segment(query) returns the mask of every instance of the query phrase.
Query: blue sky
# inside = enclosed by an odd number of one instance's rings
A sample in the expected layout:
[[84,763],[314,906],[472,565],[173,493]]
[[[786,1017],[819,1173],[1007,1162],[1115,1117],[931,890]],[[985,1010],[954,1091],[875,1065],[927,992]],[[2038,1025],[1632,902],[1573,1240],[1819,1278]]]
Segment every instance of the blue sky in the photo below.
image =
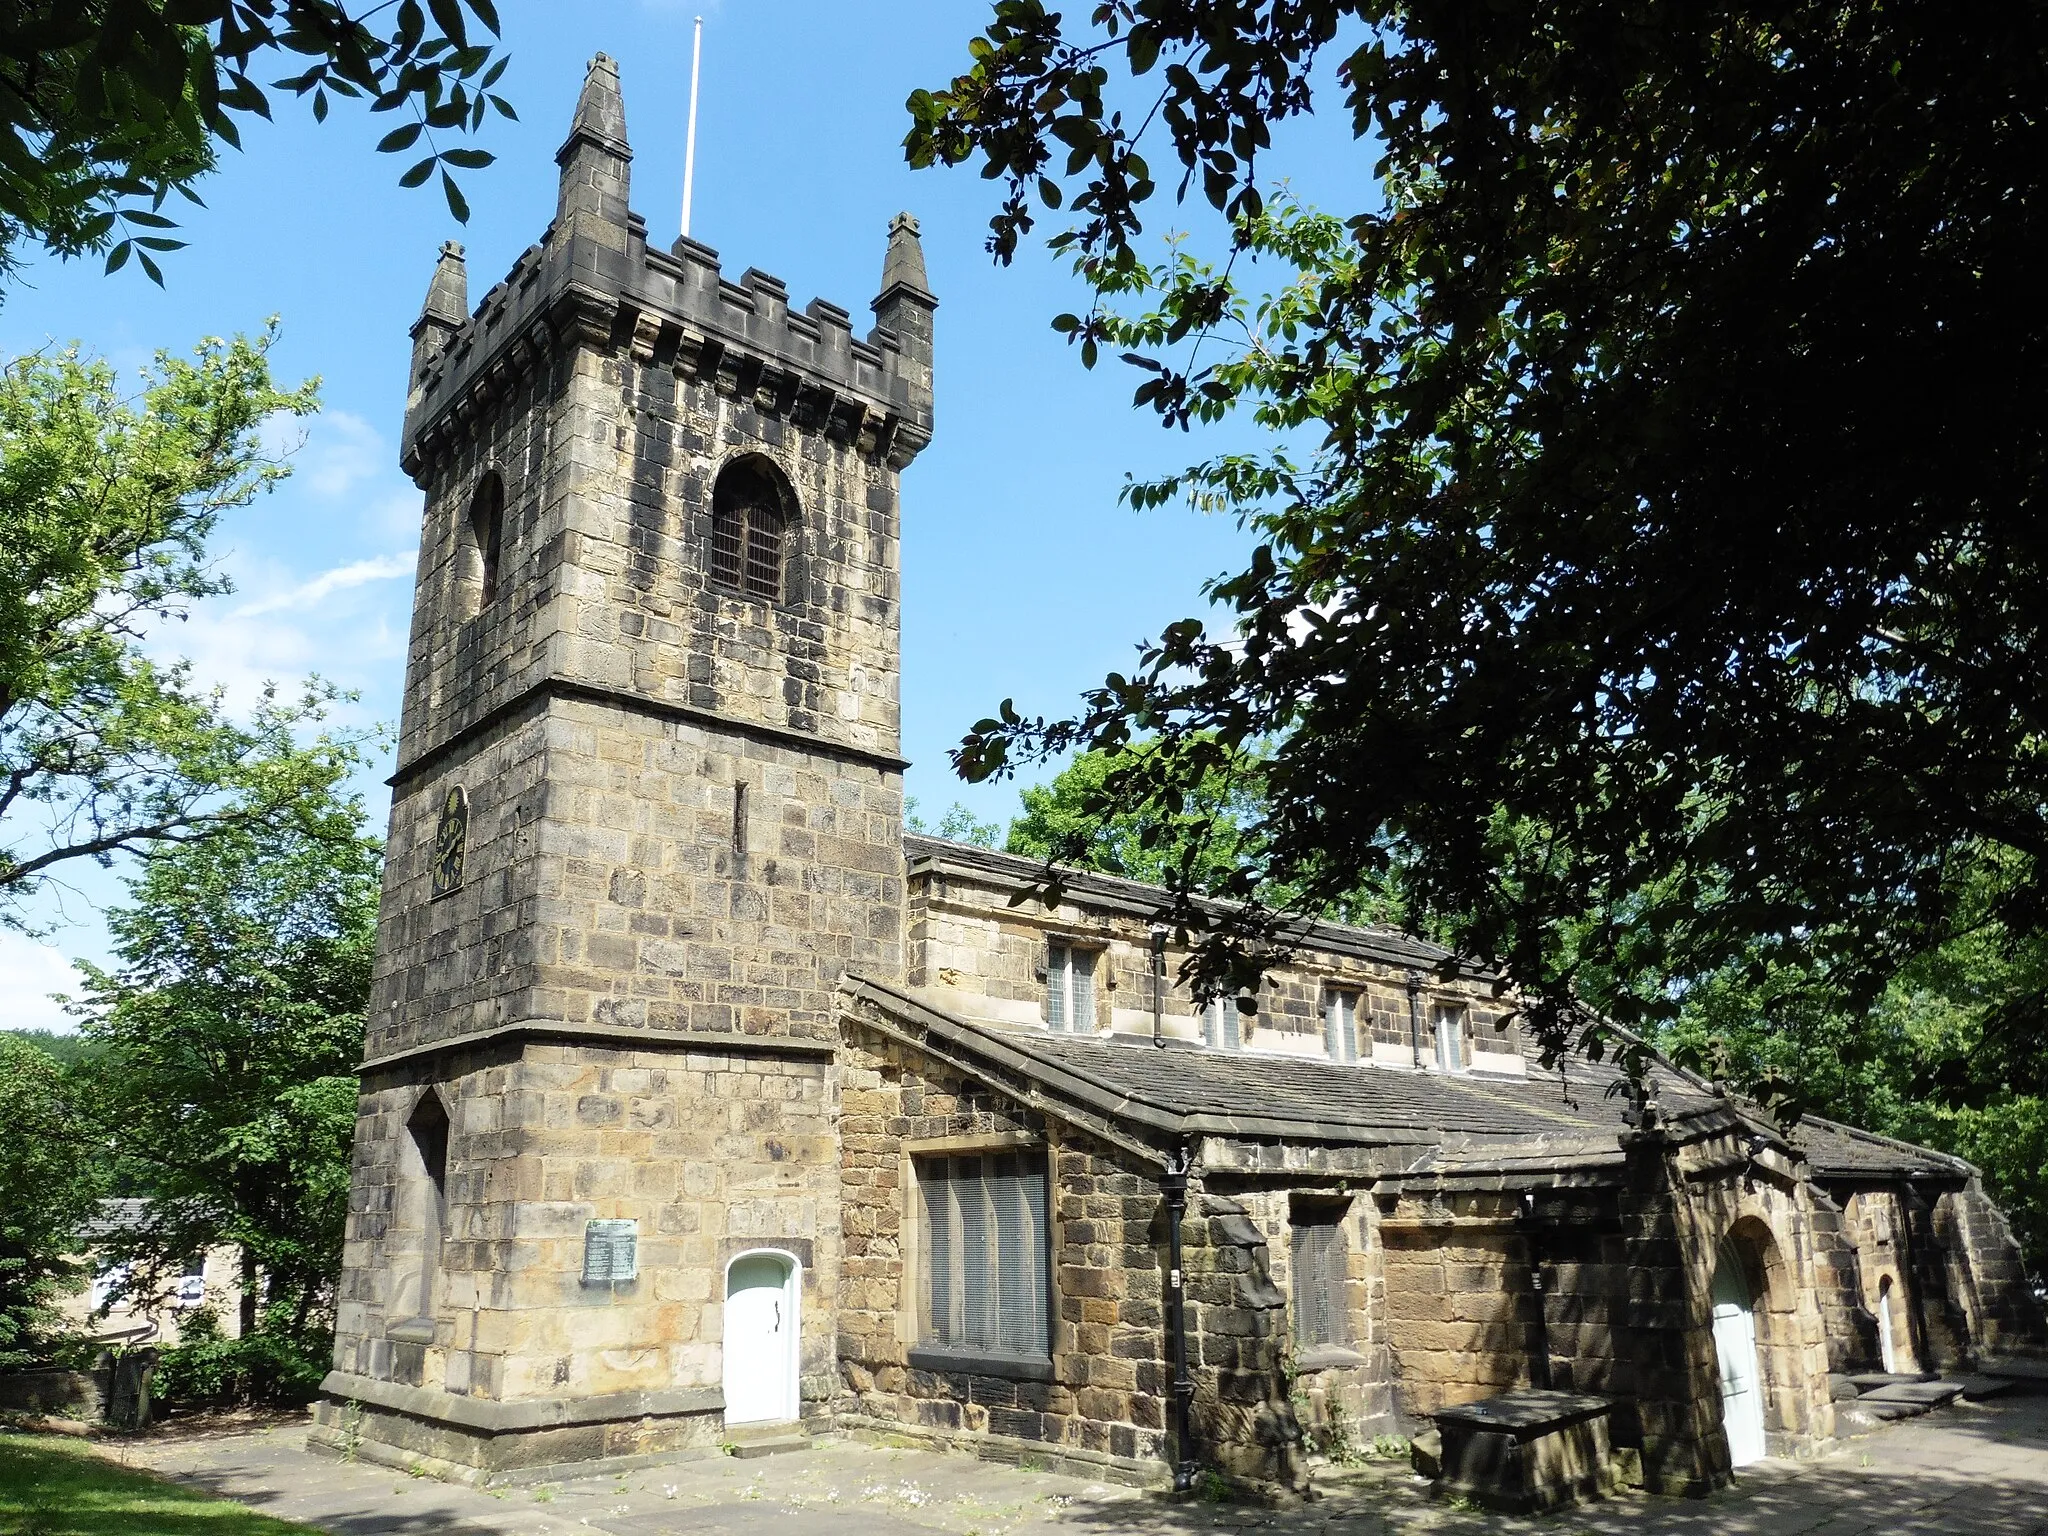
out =
[[[945,756],[964,728],[1007,695],[1028,711],[1058,711],[1169,621],[1201,610],[1200,583],[1230,568],[1246,542],[1235,525],[1178,507],[1138,515],[1116,504],[1123,478],[1174,468],[1222,443],[1165,431],[1129,406],[1135,376],[1112,363],[1087,374],[1047,321],[1084,297],[1040,248],[999,269],[982,249],[996,188],[970,170],[910,172],[902,158],[906,95],[956,73],[988,8],[984,0],[721,0],[693,5],[654,0],[500,3],[512,64],[501,84],[522,120],[494,120],[480,140],[500,161],[465,178],[473,216],[457,227],[437,192],[396,187],[404,161],[370,152],[393,120],[340,111],[321,127],[289,99],[201,187],[209,208],[186,211],[191,248],[167,257],[163,292],[131,268],[109,279],[95,262],[31,264],[0,305],[0,345],[10,355],[76,340],[127,371],[161,349],[283,320],[276,364],[286,380],[319,374],[326,408],[306,429],[291,481],[225,527],[216,545],[238,592],[203,604],[162,641],[237,699],[315,671],[360,693],[351,722],[396,720],[421,496],[395,466],[409,339],[441,240],[463,240],[478,297],[542,231],[554,208],[555,163],[587,58],[601,49],[619,59],[633,150],[634,205],[664,242],[679,219],[692,15],[707,19],[692,234],[719,249],[729,275],[754,265],[787,281],[794,309],[819,294],[867,318],[893,212],[919,215],[937,311],[937,439],[904,476],[904,721],[909,790],[933,818],[956,798],[994,821],[1015,810],[1015,785],[961,786]],[[48,942],[0,935],[0,1024],[59,1024],[46,993],[71,984],[67,957],[105,955],[97,908],[122,894],[117,878],[88,871],[39,907]],[[1349,208],[1368,201],[1370,164],[1334,103],[1324,119],[1283,127],[1272,162],[1308,200]],[[380,830],[389,803],[380,781],[366,789]],[[1161,207],[1155,230],[1206,220]]]

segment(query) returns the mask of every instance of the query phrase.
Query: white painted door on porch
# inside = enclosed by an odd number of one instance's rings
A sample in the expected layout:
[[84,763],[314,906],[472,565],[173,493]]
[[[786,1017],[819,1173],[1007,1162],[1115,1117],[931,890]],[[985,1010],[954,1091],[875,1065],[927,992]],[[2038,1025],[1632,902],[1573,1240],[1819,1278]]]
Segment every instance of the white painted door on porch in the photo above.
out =
[[798,1288],[796,1265],[780,1253],[756,1252],[736,1257],[728,1267],[724,1322],[724,1373],[725,1419],[728,1424],[793,1420],[798,1416]]
[[1733,1465],[1741,1467],[1762,1459],[1766,1454],[1761,1375],[1759,1367],[1752,1301],[1739,1256],[1728,1246],[1723,1244],[1712,1283],[1713,1333],[1718,1363],[1725,1431]]

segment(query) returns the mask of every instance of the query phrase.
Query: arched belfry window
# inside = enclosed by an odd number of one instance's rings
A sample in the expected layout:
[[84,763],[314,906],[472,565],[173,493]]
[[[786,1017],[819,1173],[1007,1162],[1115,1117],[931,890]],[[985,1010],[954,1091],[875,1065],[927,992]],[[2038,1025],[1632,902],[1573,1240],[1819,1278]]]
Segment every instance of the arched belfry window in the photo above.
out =
[[466,539],[475,552],[477,562],[473,568],[480,579],[479,607],[488,605],[498,593],[505,496],[502,479],[495,471],[484,474],[471,498]]
[[749,458],[733,461],[721,471],[714,486],[710,564],[711,577],[719,586],[772,602],[781,600],[789,502],[777,475],[764,461]]

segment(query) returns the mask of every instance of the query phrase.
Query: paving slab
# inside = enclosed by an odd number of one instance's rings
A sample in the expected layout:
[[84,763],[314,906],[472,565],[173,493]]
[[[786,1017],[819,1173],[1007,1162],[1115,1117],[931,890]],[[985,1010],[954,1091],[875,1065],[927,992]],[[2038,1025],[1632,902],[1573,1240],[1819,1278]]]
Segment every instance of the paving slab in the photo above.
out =
[[109,1453],[338,1536],[885,1536],[1212,1536],[1241,1531],[1306,1536],[1963,1536],[2048,1536],[2048,1397],[2016,1396],[1891,1424],[1811,1462],[1769,1460],[1742,1471],[1735,1486],[1702,1500],[1625,1495],[1540,1517],[1510,1517],[1456,1508],[1438,1500],[1398,1462],[1372,1463],[1319,1478],[1319,1496],[1294,1509],[1168,1500],[1153,1494],[1024,1467],[848,1441],[827,1441],[759,1460],[719,1457],[524,1488],[476,1490],[313,1454],[299,1429],[130,1444]]

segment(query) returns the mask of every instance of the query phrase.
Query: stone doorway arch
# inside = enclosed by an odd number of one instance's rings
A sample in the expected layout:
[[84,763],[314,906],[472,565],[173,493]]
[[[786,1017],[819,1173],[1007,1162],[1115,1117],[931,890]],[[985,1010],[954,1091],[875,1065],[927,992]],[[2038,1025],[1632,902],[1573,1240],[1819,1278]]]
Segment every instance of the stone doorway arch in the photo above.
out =
[[1740,1468],[1762,1459],[1767,1453],[1764,1375],[1758,1346],[1755,1300],[1743,1256],[1732,1236],[1721,1243],[1711,1283],[1712,1324],[1724,1430],[1732,1467]]
[[1737,1280],[1748,1299],[1749,1324],[1753,1341],[1758,1402],[1767,1452],[1788,1451],[1831,1429],[1825,1421],[1817,1421],[1808,1345],[1813,1320],[1802,1313],[1801,1290],[1773,1226],[1754,1211],[1735,1220],[1715,1254],[1715,1274],[1719,1278],[1725,1263],[1727,1295],[1734,1297]]

